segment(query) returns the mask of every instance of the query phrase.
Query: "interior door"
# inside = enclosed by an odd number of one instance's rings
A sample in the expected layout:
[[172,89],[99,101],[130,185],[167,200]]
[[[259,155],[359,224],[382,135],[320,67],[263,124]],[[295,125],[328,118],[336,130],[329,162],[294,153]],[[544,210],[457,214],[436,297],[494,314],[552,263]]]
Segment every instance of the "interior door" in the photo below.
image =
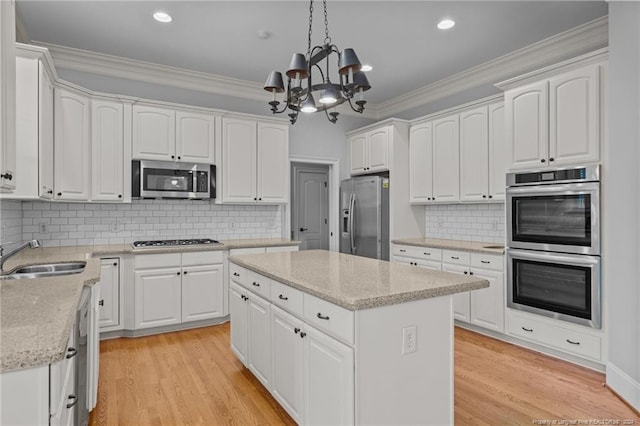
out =
[[294,185],[295,191],[293,213],[294,218],[293,229],[294,239],[301,241],[300,250],[317,249],[329,249],[329,236],[328,217],[329,213],[328,200],[328,168],[317,169],[303,168],[294,166]]
[[354,224],[353,229],[355,233],[354,239],[355,251],[355,255],[373,258],[380,258],[381,252],[381,207],[380,178],[375,176],[354,179],[354,194],[355,200],[354,207],[352,212]]

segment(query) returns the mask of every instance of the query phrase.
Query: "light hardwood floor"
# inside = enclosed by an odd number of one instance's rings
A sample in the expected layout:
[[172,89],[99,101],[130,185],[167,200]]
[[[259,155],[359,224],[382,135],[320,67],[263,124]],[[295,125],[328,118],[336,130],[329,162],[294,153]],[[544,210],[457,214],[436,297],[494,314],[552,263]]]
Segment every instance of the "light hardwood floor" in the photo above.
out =
[[[141,338],[101,341],[100,377],[98,403],[90,418],[89,425],[293,425],[293,421],[264,388],[229,350],[229,323],[223,325]],[[455,339],[455,425],[533,425],[535,420],[593,420],[617,420],[630,419],[640,426],[640,418],[603,385],[604,375],[456,327]]]

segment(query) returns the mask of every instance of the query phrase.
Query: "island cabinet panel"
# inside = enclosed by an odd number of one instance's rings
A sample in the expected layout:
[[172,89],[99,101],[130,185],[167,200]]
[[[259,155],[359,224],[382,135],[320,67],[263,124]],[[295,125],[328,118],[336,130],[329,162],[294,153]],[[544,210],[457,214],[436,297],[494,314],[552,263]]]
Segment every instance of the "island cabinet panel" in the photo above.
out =
[[248,367],[267,389],[269,388],[271,377],[271,338],[270,315],[271,307],[270,303],[259,297],[249,294],[246,302],[248,307]]
[[230,326],[231,344],[231,349],[241,362],[246,366],[247,364],[247,349],[248,327],[248,320],[247,316],[248,308],[245,300],[247,291],[235,283],[230,283],[230,298],[229,307],[231,322]]

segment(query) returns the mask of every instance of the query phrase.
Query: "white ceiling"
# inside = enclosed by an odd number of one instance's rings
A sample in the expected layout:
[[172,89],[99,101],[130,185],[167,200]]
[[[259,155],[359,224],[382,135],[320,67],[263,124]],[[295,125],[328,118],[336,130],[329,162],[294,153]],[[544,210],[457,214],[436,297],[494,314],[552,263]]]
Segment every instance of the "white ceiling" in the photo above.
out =
[[[31,40],[54,44],[263,83],[270,69],[287,70],[292,53],[306,51],[309,2],[300,0],[275,1],[50,1],[17,0],[17,10]],[[373,103],[380,103],[607,14],[607,4],[603,1],[499,1],[495,2],[419,1],[360,1],[328,0],[329,31],[333,41],[340,49],[353,47],[361,60],[374,66],[369,78],[373,87],[366,98]],[[320,44],[324,37],[321,1],[315,1],[313,44]],[[165,10],[175,18],[171,24],[159,24],[150,17],[155,10]],[[436,30],[435,24],[444,16],[456,20],[456,27],[447,31]],[[256,36],[259,30],[269,31],[272,37],[263,41]]]

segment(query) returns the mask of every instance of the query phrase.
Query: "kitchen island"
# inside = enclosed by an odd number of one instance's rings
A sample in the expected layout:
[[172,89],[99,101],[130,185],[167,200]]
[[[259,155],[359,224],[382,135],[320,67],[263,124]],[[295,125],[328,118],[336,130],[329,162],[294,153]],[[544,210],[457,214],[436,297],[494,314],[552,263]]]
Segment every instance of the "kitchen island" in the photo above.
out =
[[452,294],[489,287],[488,281],[458,274],[414,268],[404,265],[321,250],[234,256],[230,257],[230,285],[231,349],[299,424],[453,424],[453,325]]

